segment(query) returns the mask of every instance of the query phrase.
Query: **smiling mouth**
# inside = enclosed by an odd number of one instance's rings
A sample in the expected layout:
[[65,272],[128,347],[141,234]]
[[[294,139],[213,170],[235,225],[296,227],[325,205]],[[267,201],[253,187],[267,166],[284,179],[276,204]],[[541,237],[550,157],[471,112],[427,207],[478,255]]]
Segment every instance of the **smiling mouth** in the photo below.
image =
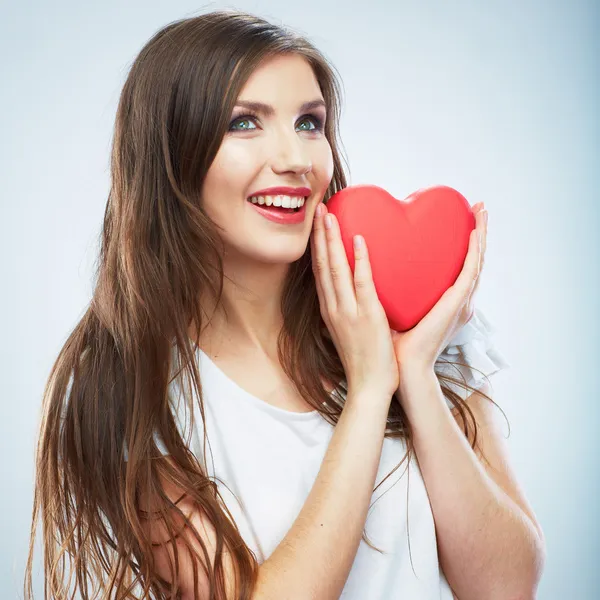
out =
[[308,197],[304,197],[304,202],[301,207],[291,208],[280,206],[276,206],[272,204],[270,205],[264,204],[266,203],[261,204],[257,202],[252,202],[248,197],[247,200],[249,203],[254,204],[263,209],[267,210],[271,210],[275,212],[288,213],[296,213],[301,211],[306,205]]

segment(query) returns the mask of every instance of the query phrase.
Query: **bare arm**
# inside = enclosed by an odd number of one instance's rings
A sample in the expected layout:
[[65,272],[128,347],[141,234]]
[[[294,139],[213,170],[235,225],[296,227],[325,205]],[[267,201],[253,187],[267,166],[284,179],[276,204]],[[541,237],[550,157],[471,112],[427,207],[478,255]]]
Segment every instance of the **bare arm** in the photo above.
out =
[[[511,469],[507,453],[502,444],[504,439],[491,403],[475,391],[466,401],[477,423],[479,448],[474,451],[471,446],[472,428],[467,438],[446,403],[439,382],[431,369],[421,370],[413,365],[412,371],[403,373],[401,389],[405,410],[413,429],[414,446],[433,511],[440,564],[449,583],[462,600],[485,598],[535,598],[546,554],[543,533]],[[492,395],[488,385],[485,393]]]
[[[305,600],[315,598],[326,600],[337,600],[342,592],[360,543],[380,459],[390,399],[377,390],[363,389],[357,392],[350,389],[346,400],[346,404],[334,431],[317,477],[304,506],[285,537],[270,556],[259,567],[258,578],[253,597],[257,600]],[[197,510],[191,517],[192,524],[206,543],[213,561],[216,536],[208,521]],[[193,570],[191,559],[180,564],[180,586],[184,600],[193,599]],[[173,556],[172,546],[155,549],[158,572],[168,581],[169,573],[167,552]],[[201,568],[197,575],[200,580],[196,598],[208,598],[208,581]],[[229,591],[228,598],[233,598],[233,569],[224,553],[224,564]],[[201,556],[201,548],[186,529],[182,533]],[[181,557],[186,553],[185,544],[179,539],[175,539]],[[188,515],[190,511],[180,502],[178,506]],[[172,500],[178,499],[178,490],[172,490]],[[159,539],[165,539],[164,532],[160,532]]]

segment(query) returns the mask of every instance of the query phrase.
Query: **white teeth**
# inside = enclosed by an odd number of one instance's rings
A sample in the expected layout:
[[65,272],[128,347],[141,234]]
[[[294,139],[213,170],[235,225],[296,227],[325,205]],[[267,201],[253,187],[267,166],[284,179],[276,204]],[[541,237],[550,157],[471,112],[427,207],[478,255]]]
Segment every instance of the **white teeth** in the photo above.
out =
[[255,204],[271,206],[276,206],[288,208],[301,208],[304,204],[307,197],[303,197],[280,195],[274,196],[254,196],[249,198],[248,200]]

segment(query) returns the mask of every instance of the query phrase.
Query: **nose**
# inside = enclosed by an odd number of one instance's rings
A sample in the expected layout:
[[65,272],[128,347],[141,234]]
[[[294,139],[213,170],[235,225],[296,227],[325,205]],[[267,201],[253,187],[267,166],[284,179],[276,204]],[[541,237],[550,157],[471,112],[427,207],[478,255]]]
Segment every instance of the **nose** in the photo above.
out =
[[277,173],[293,172],[302,175],[312,170],[312,162],[308,145],[309,141],[305,140],[294,131],[278,131],[272,142],[272,155],[271,162],[273,171]]

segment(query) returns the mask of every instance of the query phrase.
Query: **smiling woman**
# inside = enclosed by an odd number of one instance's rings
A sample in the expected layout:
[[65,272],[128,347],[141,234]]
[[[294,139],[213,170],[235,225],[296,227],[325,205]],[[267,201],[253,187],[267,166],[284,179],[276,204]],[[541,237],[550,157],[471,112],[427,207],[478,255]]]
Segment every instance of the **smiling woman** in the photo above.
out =
[[[413,428],[394,392],[399,374],[391,353],[390,333],[372,282],[367,248],[357,249],[358,269],[354,280],[340,278],[339,264],[326,262],[330,238],[316,209],[347,184],[339,148],[340,85],[333,67],[308,40],[287,29],[241,11],[224,10],[170,23],[149,39],[133,63],[119,99],[111,158],[111,186],[105,214],[97,280],[90,306],[58,355],[45,390],[37,460],[32,533],[24,596],[31,599],[31,570],[37,520],[42,517],[46,575],[51,596],[133,598],[204,598],[227,599],[306,598],[360,600],[449,599],[453,596],[438,559],[436,528],[427,490],[413,450]],[[464,399],[444,384],[453,378],[439,375],[441,389],[466,426]],[[324,310],[320,290],[334,300],[341,285],[345,288],[339,310]],[[343,304],[349,300],[362,310],[348,313]],[[406,461],[404,472],[388,479]],[[366,524],[377,545],[366,536]]]

